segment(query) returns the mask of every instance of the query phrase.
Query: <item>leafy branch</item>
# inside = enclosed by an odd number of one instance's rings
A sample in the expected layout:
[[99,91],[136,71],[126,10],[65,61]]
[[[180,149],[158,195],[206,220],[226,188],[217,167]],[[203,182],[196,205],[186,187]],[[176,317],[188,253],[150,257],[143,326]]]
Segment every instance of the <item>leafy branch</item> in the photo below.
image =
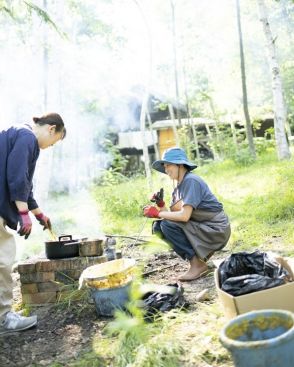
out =
[[24,1],[24,5],[25,4],[30,15],[32,14],[32,10],[33,11],[47,24],[48,24],[53,27],[56,31],[61,37],[65,37],[65,33],[60,31],[56,24],[51,18],[48,13],[35,4],[29,1]]
[[[47,12],[32,2],[23,0],[22,3],[25,7],[27,11],[27,13],[31,16],[33,12],[47,24],[53,28],[61,37],[66,37],[66,34],[60,30],[56,24],[51,18]],[[0,14],[5,13],[9,15],[14,21],[19,21],[19,18],[17,13],[13,8],[13,3],[12,1],[9,5],[5,0],[0,0]]]

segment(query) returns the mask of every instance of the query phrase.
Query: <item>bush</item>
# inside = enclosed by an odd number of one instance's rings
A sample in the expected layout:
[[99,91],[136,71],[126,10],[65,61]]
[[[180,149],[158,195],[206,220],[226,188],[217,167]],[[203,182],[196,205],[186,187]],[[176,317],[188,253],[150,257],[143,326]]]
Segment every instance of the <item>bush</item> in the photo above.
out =
[[122,233],[127,233],[131,230],[137,230],[138,227],[143,218],[142,213],[143,206],[147,204],[148,200],[148,193],[149,191],[145,177],[138,177],[138,178],[126,181],[113,186],[97,186],[93,188],[93,195],[98,204],[103,215],[103,226],[105,231],[112,231]]

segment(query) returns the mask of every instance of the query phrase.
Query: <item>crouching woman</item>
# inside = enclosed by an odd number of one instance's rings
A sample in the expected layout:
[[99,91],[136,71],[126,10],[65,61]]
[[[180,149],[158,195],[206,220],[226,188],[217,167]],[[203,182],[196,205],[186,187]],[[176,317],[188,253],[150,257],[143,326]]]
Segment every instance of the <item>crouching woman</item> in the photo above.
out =
[[149,205],[144,208],[144,216],[151,218],[160,218],[153,225],[153,232],[159,235],[171,245],[176,253],[184,259],[189,261],[190,266],[187,272],[177,278],[182,281],[189,281],[194,280],[207,273],[208,270],[207,261],[215,252],[221,249],[227,244],[231,233],[230,224],[227,216],[223,210],[223,206],[215,197],[203,179],[190,172],[198,166],[189,161],[184,151],[180,148],[171,148],[163,153],[162,160],[158,160],[153,163],[152,167],[159,172],[167,174],[172,180],[176,181],[176,186],[173,191],[172,198],[169,211],[162,199],[156,200],[156,206]]

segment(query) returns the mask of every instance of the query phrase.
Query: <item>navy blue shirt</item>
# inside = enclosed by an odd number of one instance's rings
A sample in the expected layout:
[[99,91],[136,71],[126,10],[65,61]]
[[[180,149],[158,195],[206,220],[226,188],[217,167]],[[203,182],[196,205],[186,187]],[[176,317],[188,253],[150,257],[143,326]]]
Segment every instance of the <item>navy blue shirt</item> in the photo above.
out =
[[200,209],[212,212],[218,212],[223,210],[223,206],[216,198],[212,193],[208,186],[203,179],[193,173],[187,172],[180,184],[177,186],[173,192],[173,198],[172,203],[182,200],[184,205],[189,205],[193,207],[193,209]]
[[33,197],[32,187],[33,188],[32,182],[36,164],[40,151],[36,137],[28,125],[24,125],[17,127],[10,127],[9,129],[0,131],[0,215],[11,229],[16,229],[19,221],[19,216],[15,201],[20,201],[27,202],[29,210],[39,207]]

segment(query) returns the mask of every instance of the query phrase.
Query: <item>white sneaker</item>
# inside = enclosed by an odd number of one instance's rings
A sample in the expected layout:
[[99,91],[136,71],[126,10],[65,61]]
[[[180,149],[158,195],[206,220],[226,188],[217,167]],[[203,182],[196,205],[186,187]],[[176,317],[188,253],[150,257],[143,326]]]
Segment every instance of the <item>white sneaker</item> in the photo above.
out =
[[8,312],[4,320],[0,325],[0,335],[13,332],[25,330],[30,328],[36,325],[37,323],[37,316],[24,317],[15,312]]

